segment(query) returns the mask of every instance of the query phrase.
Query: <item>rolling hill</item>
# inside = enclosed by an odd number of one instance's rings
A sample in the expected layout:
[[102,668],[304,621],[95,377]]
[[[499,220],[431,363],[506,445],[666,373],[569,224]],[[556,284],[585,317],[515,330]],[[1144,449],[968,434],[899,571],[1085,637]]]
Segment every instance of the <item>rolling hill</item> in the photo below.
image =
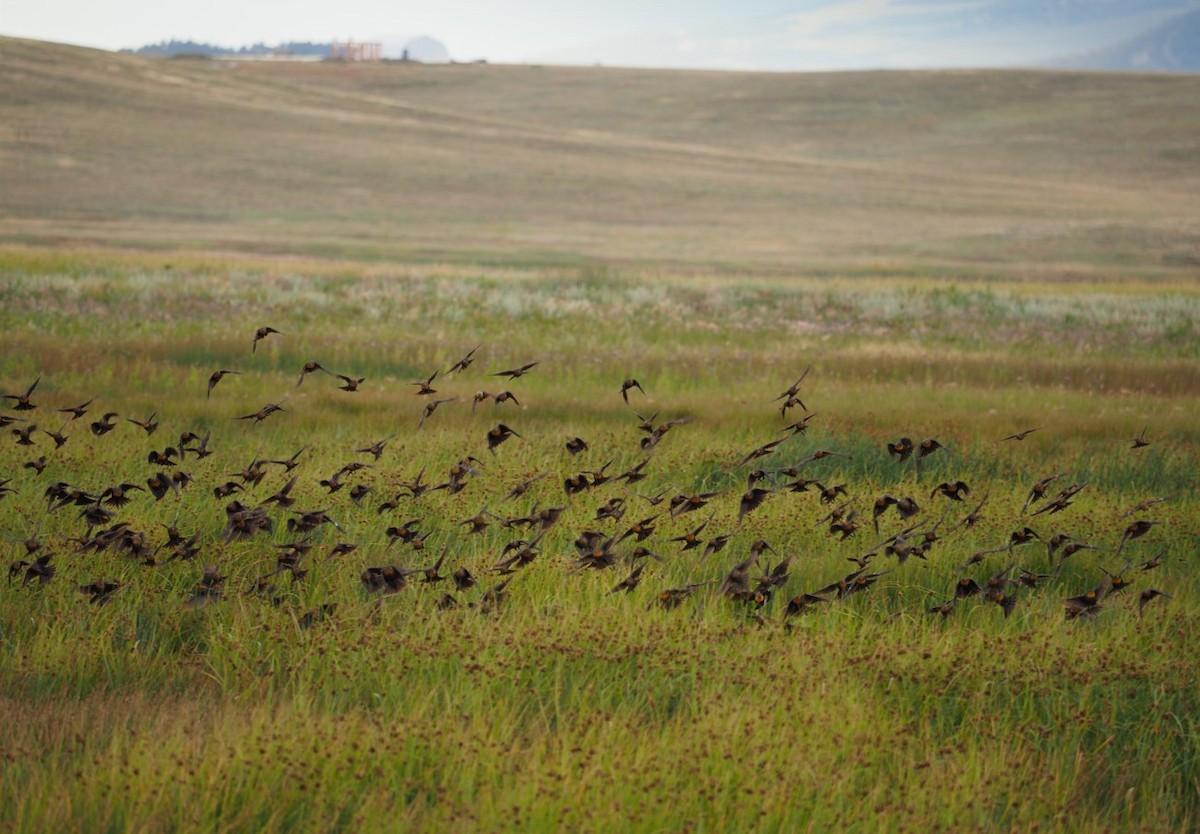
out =
[[0,242],[287,253],[372,259],[420,259],[525,265],[599,263],[751,272],[902,271],[992,274],[1194,272],[1200,241],[1200,208],[1194,200],[1200,169],[1200,78],[1024,71],[873,72],[820,74],[726,73],[524,66],[276,64],[154,59],[16,39],[0,39]]

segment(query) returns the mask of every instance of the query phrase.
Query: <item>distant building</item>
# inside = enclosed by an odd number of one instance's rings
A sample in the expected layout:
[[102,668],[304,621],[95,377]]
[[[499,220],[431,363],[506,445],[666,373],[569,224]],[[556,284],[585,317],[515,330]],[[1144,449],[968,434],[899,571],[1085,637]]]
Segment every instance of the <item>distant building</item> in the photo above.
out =
[[357,62],[372,61],[381,61],[383,52],[383,44],[378,42],[369,42],[343,41],[333,40],[330,47],[329,60],[336,60]]

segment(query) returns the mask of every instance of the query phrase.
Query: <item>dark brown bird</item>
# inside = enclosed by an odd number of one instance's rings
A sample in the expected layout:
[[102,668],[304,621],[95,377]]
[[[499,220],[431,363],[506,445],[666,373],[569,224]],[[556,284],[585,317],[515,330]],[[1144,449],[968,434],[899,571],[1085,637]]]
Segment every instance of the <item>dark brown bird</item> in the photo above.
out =
[[807,407],[799,400],[798,395],[800,386],[811,370],[811,366],[808,366],[798,379],[772,401],[796,399],[798,404],[802,407],[804,411],[808,411]]
[[120,483],[120,484],[108,487],[100,493],[99,500],[108,506],[117,507],[122,507],[128,504],[131,500],[128,493],[132,491],[146,491],[143,487],[130,483]]
[[357,392],[361,384],[365,381],[365,377],[359,378],[355,378],[339,373],[334,375],[343,383],[337,387],[344,392]]
[[440,398],[429,401],[424,407],[421,417],[418,424],[418,431],[422,428],[425,422],[436,410],[440,405],[455,401],[459,398],[455,396],[456,397]]
[[69,414],[71,415],[67,422],[83,417],[87,412],[88,407],[94,400],[90,399],[80,405],[57,409],[58,412]]
[[213,372],[209,378],[207,388],[206,399],[211,398],[211,393],[215,386],[227,375],[240,375],[241,372],[227,369],[221,369]]
[[165,447],[163,451],[156,450],[152,450],[148,453],[147,460],[150,464],[158,466],[173,466],[176,462],[175,457],[180,453],[173,447]]
[[476,580],[468,569],[464,567],[460,567],[452,573],[452,578],[458,591],[462,592],[468,590],[476,585]]
[[946,601],[928,608],[927,612],[931,614],[937,614],[941,615],[943,619],[947,618],[953,613],[958,597],[953,597]]
[[258,342],[266,338],[272,334],[284,335],[279,331],[269,326],[263,326],[256,330],[252,344],[252,353],[256,352]]
[[670,502],[671,514],[675,516],[695,511],[707,505],[708,501],[723,494],[723,492],[706,492],[688,495],[682,493],[673,497]]
[[1107,578],[1093,589],[1079,595],[1064,600],[1067,618],[1072,619],[1082,616],[1093,616],[1099,611],[1100,603],[1110,586],[1110,580]]
[[773,491],[765,488],[754,487],[744,492],[739,503],[738,519],[739,523],[743,520],[745,516],[762,506],[767,497],[773,494]]
[[1142,563],[1138,567],[1143,571],[1147,571],[1155,569],[1161,566],[1164,558],[1167,552],[1167,548],[1164,547],[1150,559]]
[[610,590],[609,594],[613,594],[623,591],[630,594],[640,583],[645,566],[644,562],[635,566],[628,575]]
[[492,396],[489,392],[481,389],[474,394],[472,400],[472,413],[474,413],[478,404],[489,400]]
[[705,560],[710,556],[720,552],[724,549],[732,537],[732,534],[720,534],[715,536],[706,543],[702,556]]
[[239,420],[254,420],[255,425],[259,424],[272,414],[285,411],[281,404],[274,403],[268,403],[257,412],[235,418]]
[[981,511],[990,494],[986,493],[973,510],[969,513],[953,528],[947,534],[959,531],[959,529],[972,528],[984,519]]
[[113,412],[109,412],[102,418],[91,423],[91,433],[98,437],[111,431],[113,431],[116,426],[114,419],[119,418],[120,414]]
[[1047,492],[1049,487],[1052,483],[1065,475],[1065,472],[1061,472],[1041,479],[1033,484],[1022,509],[1022,514],[1026,511],[1030,505],[1045,498]]
[[932,438],[924,439],[918,446],[917,451],[918,460],[923,458],[939,450],[945,450],[948,448],[937,440]]
[[493,396],[494,409],[498,409],[499,404],[510,401],[519,408],[521,404],[515,395],[510,391],[505,390]]
[[287,459],[279,460],[266,460],[262,462],[283,466],[285,472],[290,472],[299,465],[299,458],[302,453],[307,450],[308,446],[303,446]]
[[147,435],[153,434],[159,426],[159,423],[154,420],[157,415],[157,410],[144,420],[139,420],[132,418],[126,418],[127,421],[143,429]]
[[1023,567],[1018,568],[1019,574],[1015,581],[1020,585],[1029,588],[1035,588],[1042,580],[1051,578],[1054,574],[1035,572]]
[[760,590],[766,588],[777,588],[785,585],[790,577],[790,565],[793,559],[792,555],[783,559],[763,576],[758,579],[758,587]]
[[758,553],[751,553],[749,557],[734,565],[721,581],[719,592],[731,599],[742,600],[748,599],[750,595],[750,571],[754,570],[754,566],[758,559]]
[[444,581],[447,577],[440,574],[440,570],[443,564],[449,549],[449,545],[446,545],[439,557],[433,565],[422,570],[423,577],[422,582],[426,584],[432,584]]
[[645,459],[631,467],[624,472],[614,477],[613,480],[625,480],[628,485],[642,480],[647,476],[643,471],[650,461],[650,457]]
[[1169,599],[1170,595],[1154,588],[1143,590],[1139,596],[1138,609],[1140,617],[1146,604],[1158,597]]
[[830,524],[829,531],[829,535],[839,535],[842,542],[855,534],[861,525],[861,522],[856,519],[857,514],[855,510],[850,510],[845,517],[835,520]]
[[417,396],[427,396],[439,393],[432,387],[432,383],[437,377],[440,371],[436,370],[425,380],[414,381],[409,384],[419,387],[415,394]]
[[459,522],[459,526],[468,526],[470,529],[466,532],[470,535],[476,535],[483,534],[496,517],[492,514],[484,507],[481,511],[471,518]]
[[889,494],[886,494],[874,500],[873,509],[873,518],[874,528],[877,534],[879,530],[878,520],[890,507],[896,506],[900,500]]
[[507,370],[491,374],[493,376],[502,376],[507,377],[511,380],[523,376],[540,363],[536,361],[521,366],[517,368]]
[[96,605],[101,606],[110,601],[115,593],[123,587],[119,582],[104,580],[96,580],[96,581],[78,586],[80,591],[89,597],[89,602]]
[[15,444],[25,446],[32,446],[34,443],[31,436],[33,432],[37,430],[37,425],[29,422],[25,427],[12,429],[12,433],[17,439]]
[[1009,617],[1016,603],[1016,595],[1004,588],[990,589],[985,596],[988,600],[995,603],[1001,607],[1005,618]]
[[962,577],[957,581],[955,589],[955,599],[959,599],[968,598],[980,594],[983,590],[975,579],[968,577]]
[[1137,449],[1144,448],[1150,445],[1150,441],[1146,438],[1146,432],[1148,427],[1144,427],[1138,436],[1129,439],[1131,449]]
[[789,436],[799,434],[806,432],[809,422],[818,414],[814,413],[807,413],[801,420],[791,423],[779,431],[782,433],[790,433]]
[[919,513],[920,508],[916,501],[910,497],[905,497],[898,500],[896,504],[896,510],[902,520],[906,520]]
[[24,411],[36,409],[38,407],[29,400],[40,382],[40,375],[23,394],[6,394],[0,395],[0,398],[15,400],[17,402],[12,408],[17,411]]
[[943,482],[937,485],[930,495],[931,498],[940,494],[953,501],[961,502],[965,496],[970,494],[970,488],[964,481],[960,480],[954,482]]
[[[25,587],[36,579],[40,585],[45,585],[56,575],[56,567],[50,564],[54,555],[46,553],[40,556],[32,562],[18,562],[13,565],[22,564],[25,572],[21,587]],[[14,574],[13,566],[10,566],[9,576],[11,581]]]
[[1012,434],[1001,439],[1001,442],[1012,440],[1021,441],[1033,433],[1040,430],[1041,427],[1034,427]]
[[566,442],[565,447],[569,454],[575,455],[588,450],[589,446],[583,438],[579,437],[573,437]]
[[521,437],[519,434],[504,424],[498,424],[487,432],[487,446],[489,451],[495,454],[495,448],[503,443],[512,436]]
[[629,537],[635,537],[635,541],[640,543],[653,534],[656,529],[654,523],[661,514],[659,513],[636,522],[621,535],[618,539],[618,543]]
[[1124,576],[1131,566],[1131,563],[1127,561],[1123,567],[1115,574],[1102,567],[1101,570],[1109,579],[1109,593],[1115,593],[1125,590],[1131,582]]
[[1036,516],[1044,513],[1049,514],[1055,514],[1063,511],[1067,508],[1072,505],[1071,499],[1086,487],[1086,483],[1082,484],[1074,484],[1061,491],[1055,498],[1047,502],[1048,503],[1031,515]]
[[625,515],[625,505],[626,501],[623,497],[617,496],[610,499],[604,504],[597,508],[595,515],[595,520],[599,521],[610,520],[619,521]]
[[763,457],[769,456],[786,438],[775,440],[757,447],[744,456],[737,465],[740,466]]
[[543,472],[519,483],[508,492],[503,500],[508,500],[521,497],[537,482],[551,474],[548,472]]
[[836,501],[839,496],[848,496],[847,484],[840,484],[832,486],[825,486],[819,483],[817,485],[820,489],[820,500],[822,504],[830,504]]
[[662,607],[669,610],[678,607],[684,600],[688,598],[699,588],[711,583],[707,582],[694,583],[676,588],[665,589],[658,594],[655,601]]
[[784,618],[787,619],[802,614],[807,613],[815,605],[821,603],[828,602],[828,598],[809,593],[805,593],[793,597],[789,602],[784,612]]
[[330,373],[329,371],[317,362],[309,360],[304,364],[299,375],[296,388],[300,386],[308,375],[318,372]]
[[160,500],[166,496],[167,492],[171,490],[173,483],[169,475],[160,471],[146,480],[147,488],[156,500]]
[[355,450],[356,453],[371,454],[377,462],[382,457],[386,445],[391,439],[395,437],[395,433],[386,437],[369,445]]
[[1162,522],[1156,521],[1138,520],[1129,524],[1124,531],[1118,547],[1116,551],[1116,555],[1120,554],[1126,542],[1132,540],[1142,537]]
[[1012,550],[1012,547],[1029,543],[1035,540],[1041,540],[1039,535],[1031,528],[1027,526],[1011,533],[1009,538],[1008,549]]
[[666,540],[669,542],[680,542],[683,544],[681,551],[692,550],[704,542],[699,537],[700,535],[713,518],[711,514],[708,519],[692,530],[682,535]]
[[448,369],[447,375],[460,371],[466,370],[474,361],[474,355],[482,344],[478,344],[468,352]]
[[1158,504],[1171,500],[1174,496],[1173,494],[1161,497],[1154,497],[1142,500],[1129,510],[1121,514],[1121,518],[1127,517],[1145,511]]
[[627,378],[622,383],[620,392],[624,401],[628,406],[628,391],[635,388],[641,392],[645,397],[645,392],[638,381],[632,378]]
[[915,445],[909,437],[905,436],[894,443],[890,442],[886,444],[890,456],[896,457],[901,462],[906,461],[911,455],[915,449]]

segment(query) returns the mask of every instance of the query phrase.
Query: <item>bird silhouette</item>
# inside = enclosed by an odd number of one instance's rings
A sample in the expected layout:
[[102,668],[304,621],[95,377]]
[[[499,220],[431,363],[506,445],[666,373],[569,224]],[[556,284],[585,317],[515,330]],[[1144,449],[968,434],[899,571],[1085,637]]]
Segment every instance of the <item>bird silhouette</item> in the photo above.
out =
[[915,449],[915,445],[911,438],[904,436],[894,443],[890,442],[887,443],[887,448],[889,455],[897,458],[899,462],[904,462],[910,457]]
[[491,374],[493,376],[502,376],[510,379],[516,379],[526,374],[540,363],[536,361],[515,368],[498,372]]
[[224,369],[220,369],[215,371],[210,375],[207,386],[206,400],[211,397],[211,392],[220,381],[227,375],[241,375],[239,371]]
[[447,370],[447,375],[466,370],[474,362],[474,355],[482,344],[477,344]]
[[30,399],[41,380],[40,374],[23,394],[6,394],[0,395],[0,398],[14,400],[15,402],[13,409],[17,411],[22,411],[33,410],[37,408],[36,404],[32,403]]
[[57,409],[58,412],[63,413],[70,414],[69,422],[83,417],[87,412],[88,408],[94,400],[90,399],[80,404],[64,408]]
[[1023,430],[1007,436],[1001,439],[1001,442],[1013,440],[1017,441],[1021,441],[1027,438],[1031,434],[1041,429],[1041,427],[1035,427]]
[[628,394],[629,390],[636,388],[638,390],[645,396],[645,391],[637,380],[632,378],[627,378],[622,383],[620,393],[626,405],[629,403]]
[[262,340],[273,334],[283,335],[281,332],[269,326],[263,326],[258,328],[257,327],[252,343],[252,353],[256,352],[257,344]]
[[235,418],[239,420],[253,420],[255,425],[259,424],[273,414],[286,411],[280,403],[268,403],[256,412]]
[[513,436],[519,437],[522,436],[506,425],[501,423],[489,430],[486,437],[488,450],[494,454],[497,447]]
[[415,394],[417,396],[428,396],[438,393],[437,389],[432,387],[432,383],[439,376],[439,371],[435,370],[427,379],[411,382],[410,385],[419,387]]
[[153,434],[159,426],[159,423],[154,420],[157,416],[157,410],[144,420],[138,420],[134,418],[126,418],[127,421],[143,429],[147,435]]

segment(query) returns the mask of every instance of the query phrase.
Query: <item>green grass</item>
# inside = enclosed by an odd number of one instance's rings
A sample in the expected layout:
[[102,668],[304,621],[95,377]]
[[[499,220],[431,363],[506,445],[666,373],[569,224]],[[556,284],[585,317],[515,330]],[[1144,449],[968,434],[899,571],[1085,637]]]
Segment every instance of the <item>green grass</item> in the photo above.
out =
[[[0,388],[21,391],[41,372],[32,419],[57,429],[52,409],[96,397],[85,423],[107,409],[142,418],[157,408],[163,427],[150,438],[126,421],[104,438],[72,425],[63,449],[0,443],[0,471],[18,492],[0,501],[5,560],[21,558],[35,531],[59,568],[50,584],[0,588],[0,687],[5,715],[0,821],[11,830],[739,830],[1015,829],[1183,831],[1197,826],[1196,575],[1193,571],[1197,386],[1194,335],[1171,335],[1197,315],[1193,286],[954,286],[927,280],[698,280],[633,272],[501,271],[178,255],[167,271],[154,256],[16,249],[3,251]],[[119,515],[157,548],[169,524],[200,534],[201,554],[189,563],[78,551],[78,509],[47,512],[42,490],[57,479],[92,489],[153,474],[145,455],[172,443],[185,428],[212,432],[213,456],[184,464],[196,482],[159,503],[141,492]],[[247,591],[290,539],[279,511],[274,535],[225,543],[223,504],[210,491],[256,457],[284,458],[304,445],[296,507],[328,509],[343,529],[315,532],[304,580],[275,576],[274,601]],[[806,475],[846,485],[867,524],[845,543],[827,534],[816,493],[776,494],[739,525],[736,506],[748,468],[735,463],[786,423],[770,400],[812,364],[803,389],[813,426],[759,463],[783,467],[822,447],[851,455],[808,463]],[[963,562],[1028,522],[1045,538],[1060,531],[1104,548],[1075,555],[1004,618],[994,603],[966,599],[945,622],[925,609],[951,595]],[[629,568],[574,573],[572,541],[585,528],[615,532],[655,511],[639,497],[661,491],[720,490],[706,534],[732,533],[726,550],[706,558],[665,541],[707,519],[709,510],[659,520],[643,584],[631,595],[608,593]],[[869,506],[882,493],[915,496],[925,520],[955,523],[986,493],[983,522],[937,542],[924,560],[874,559],[884,574],[872,589],[783,622],[787,599],[837,580],[876,541]],[[527,512],[535,504],[567,507],[535,561],[512,577],[507,600],[491,614],[477,608],[503,545],[519,534],[494,525],[474,537],[459,523],[486,507],[500,516]],[[760,612],[715,594],[716,583],[759,537],[793,560],[790,581]],[[357,579],[366,565],[428,566],[446,548],[444,573],[465,565],[481,580],[448,611],[434,604],[450,585],[410,587],[378,602]],[[612,473],[642,460],[633,411],[693,418],[664,436],[635,491],[611,484],[568,498],[561,479],[612,460]],[[1163,549],[1165,560],[1088,620],[1064,621],[1062,600]],[[462,494],[433,493],[381,517],[374,508],[425,465],[432,483],[468,453],[483,462]],[[1026,518],[1020,511],[1032,480],[1059,470],[1088,485],[1064,514]],[[369,443],[395,432],[381,462],[348,478],[375,488],[360,506],[317,485]],[[423,402],[408,384],[480,344],[477,362],[463,374],[434,381],[448,402],[417,432]],[[931,455],[920,473],[887,457],[883,443],[903,435],[940,438],[953,452]],[[1038,542],[967,570],[980,580],[1011,563],[1046,572],[1055,564]],[[1171,498],[1140,516],[1164,522],[1114,556],[1129,507],[1151,495]],[[226,599],[195,611],[183,606],[209,563],[226,575]],[[307,359],[369,379],[357,395],[338,391],[324,374],[294,384]],[[430,535],[423,551],[387,543],[385,528],[414,517]],[[963,478],[974,491],[961,508],[928,496],[935,483]],[[523,407],[468,407],[478,388],[515,390]],[[124,585],[106,606],[90,605],[76,586],[104,578]],[[656,605],[659,590],[710,581],[675,611]],[[231,418],[285,397],[285,411],[254,427]],[[488,455],[483,434],[500,419],[522,433]],[[618,494],[629,501],[625,520],[596,522],[594,509]],[[287,479],[272,466],[265,481],[239,498],[257,504]],[[533,373],[500,387],[490,372],[537,359]],[[513,484],[539,471],[551,473],[519,501],[502,500]],[[205,399],[207,376],[216,366],[242,369]],[[648,391],[621,403],[619,381],[632,373]],[[284,332],[249,350],[253,329],[267,321]],[[1151,586],[1171,593],[1138,612],[1137,594]],[[337,541],[359,543],[356,553],[323,562]],[[1045,426],[1020,444],[998,438],[1034,424]],[[575,458],[562,445],[576,434],[593,448]],[[331,602],[337,609],[306,628],[305,615]],[[49,460],[40,477],[21,465],[39,453]],[[1153,445],[1127,449],[1145,424]],[[879,521],[884,536],[902,526],[890,513]],[[913,327],[923,316],[939,316],[941,329]]]

